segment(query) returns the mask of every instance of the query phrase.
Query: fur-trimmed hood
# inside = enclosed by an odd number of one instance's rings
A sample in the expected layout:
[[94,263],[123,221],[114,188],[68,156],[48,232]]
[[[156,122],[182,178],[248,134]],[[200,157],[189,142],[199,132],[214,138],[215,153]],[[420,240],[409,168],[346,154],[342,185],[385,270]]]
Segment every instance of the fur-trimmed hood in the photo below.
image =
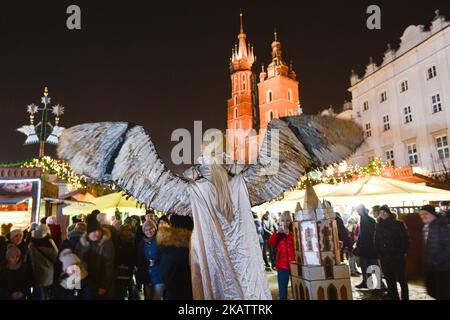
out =
[[[105,241],[110,240],[111,240],[111,233],[108,229],[103,227],[102,230],[102,237],[98,242],[99,245],[102,245]],[[80,241],[79,242],[81,246],[87,247],[91,244],[90,243],[87,232],[86,232],[80,237]]]
[[176,228],[164,226],[158,230],[156,238],[157,244],[159,246],[173,246],[179,248],[189,248],[190,240],[192,232],[186,229],[180,228]]

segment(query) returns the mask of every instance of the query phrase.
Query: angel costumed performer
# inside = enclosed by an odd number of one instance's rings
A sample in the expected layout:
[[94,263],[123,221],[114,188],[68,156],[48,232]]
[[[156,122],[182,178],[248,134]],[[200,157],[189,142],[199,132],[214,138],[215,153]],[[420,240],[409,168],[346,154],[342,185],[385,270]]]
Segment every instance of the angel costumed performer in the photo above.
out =
[[[160,159],[150,138],[143,127],[123,122],[106,122],[79,125],[68,129],[62,134],[58,148],[59,157],[68,161],[74,171],[103,183],[114,183],[116,187],[130,195],[148,207],[160,211],[192,216],[194,221],[190,255],[193,293],[194,299],[272,299],[264,271],[264,265],[252,214],[251,207],[277,198],[286,190],[296,185],[307,170],[325,166],[342,160],[349,156],[363,141],[362,129],[353,122],[326,116],[312,116],[302,115],[272,120],[269,124],[256,162],[233,175],[232,167],[204,161],[188,170],[189,174],[182,177],[171,173]],[[276,132],[276,145],[277,170],[268,170],[273,164],[271,158],[273,140],[270,136]]]

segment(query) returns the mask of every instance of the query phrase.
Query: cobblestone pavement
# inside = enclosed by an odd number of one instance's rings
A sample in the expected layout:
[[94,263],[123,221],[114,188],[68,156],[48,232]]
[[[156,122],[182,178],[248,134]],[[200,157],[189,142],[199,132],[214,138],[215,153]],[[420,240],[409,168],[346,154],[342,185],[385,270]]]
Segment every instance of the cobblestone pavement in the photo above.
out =
[[[386,293],[385,291],[377,290],[364,290],[356,289],[354,285],[361,283],[362,277],[351,277],[353,296],[353,300],[387,300]],[[427,294],[423,283],[419,282],[409,282],[409,295],[411,300],[434,300]],[[273,299],[279,299],[277,277],[276,271],[267,271],[266,273],[269,283],[269,287],[271,291]],[[291,285],[289,285],[288,295],[289,299],[293,299]],[[399,292],[400,294],[400,287],[398,287]]]

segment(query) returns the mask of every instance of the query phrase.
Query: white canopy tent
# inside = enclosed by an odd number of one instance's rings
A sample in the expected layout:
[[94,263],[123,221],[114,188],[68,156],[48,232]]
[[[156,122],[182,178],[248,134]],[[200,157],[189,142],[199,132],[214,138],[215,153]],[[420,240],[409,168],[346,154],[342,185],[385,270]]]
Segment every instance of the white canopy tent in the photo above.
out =
[[[369,176],[353,182],[337,185],[321,184],[314,186],[316,193],[321,200],[327,199],[334,207],[338,206],[343,207],[354,206],[361,203],[368,207],[375,205],[381,205],[386,204],[392,207],[411,206],[420,206],[426,204],[430,201],[450,200],[450,191],[402,181],[378,176]],[[283,200],[264,204],[253,208],[254,211],[261,214],[267,211],[274,213],[282,212],[287,210],[293,212],[298,202],[303,206],[304,196],[305,192],[303,190],[286,193]]]
[[127,212],[131,215],[141,215],[145,213],[145,209],[137,207],[137,201],[132,198],[126,199],[121,193],[117,192],[103,196],[97,198],[89,199],[90,204],[77,203],[67,206],[63,208],[63,214],[68,215],[87,214],[96,209],[97,209],[111,216],[115,213],[117,208],[120,212]]

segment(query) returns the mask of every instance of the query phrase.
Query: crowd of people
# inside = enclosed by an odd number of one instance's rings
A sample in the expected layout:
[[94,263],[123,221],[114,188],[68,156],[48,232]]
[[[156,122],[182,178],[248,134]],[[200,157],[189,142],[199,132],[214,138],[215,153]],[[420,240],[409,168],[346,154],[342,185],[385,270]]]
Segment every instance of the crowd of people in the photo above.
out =
[[192,300],[191,277],[189,263],[189,241],[193,226],[192,218],[175,215],[164,215],[158,218],[150,209],[145,216],[131,216],[122,221],[120,214],[116,214],[110,222],[105,213],[95,210],[86,216],[82,215],[72,217],[72,223],[67,229],[67,237],[62,241],[62,230],[53,216],[42,219],[39,224],[35,222],[26,230],[15,229],[10,223],[2,225],[0,240],[0,300],[94,300],[98,299],[135,300],[143,298],[147,300]]
[[[10,224],[2,225],[0,239],[0,299],[13,300],[93,300],[98,299],[137,300],[143,298],[147,300],[192,300],[192,287],[189,260],[189,245],[194,223],[190,217],[167,214],[158,218],[151,209],[143,216],[129,216],[123,222],[119,213],[110,221],[105,213],[95,210],[91,214],[74,216],[66,231],[67,236],[63,241],[61,228],[53,216],[42,219],[39,224],[34,222],[27,231],[16,229]],[[406,276],[406,255],[411,242],[405,225],[387,205],[373,207],[370,213],[362,204],[354,208],[354,214],[346,217],[336,212],[337,229],[341,248],[341,255],[348,263],[352,276],[362,276],[362,282],[355,287],[361,289],[386,289],[389,298],[406,300],[410,298]],[[428,293],[436,299],[450,299],[450,237],[448,205],[442,202],[441,213],[436,212],[434,207],[428,205],[421,208],[420,216],[424,224],[425,276]],[[289,211],[275,216],[266,211],[260,220],[255,213],[254,218],[266,270],[277,271],[280,300],[287,300],[291,261],[296,261],[292,228],[292,215]],[[375,267],[380,267],[385,281],[374,283],[371,274]],[[397,281],[400,285],[401,295],[397,289]]]
[[[410,238],[405,224],[399,220],[397,214],[386,205],[373,207],[371,212],[362,204],[354,208],[351,215],[344,217],[336,211],[336,219],[339,241],[341,245],[341,256],[349,265],[351,276],[356,277],[362,276],[362,282],[356,285],[356,289],[387,290],[387,298],[394,300],[409,300],[409,290],[406,275],[406,257],[410,244]],[[420,211],[420,216],[424,225],[424,256],[425,278],[428,294],[434,298],[440,300],[450,300],[450,230],[448,226],[450,222],[449,202],[441,202],[439,214],[431,205],[423,206]],[[277,270],[280,300],[285,300],[288,296],[288,286],[290,275],[290,263],[296,260],[292,230],[292,216],[290,212],[285,212],[280,215],[272,215],[267,211],[260,220],[255,213],[254,216],[266,270]],[[384,279],[375,279],[371,275],[375,272],[378,267]],[[401,292],[399,296],[396,283],[400,284]]]

